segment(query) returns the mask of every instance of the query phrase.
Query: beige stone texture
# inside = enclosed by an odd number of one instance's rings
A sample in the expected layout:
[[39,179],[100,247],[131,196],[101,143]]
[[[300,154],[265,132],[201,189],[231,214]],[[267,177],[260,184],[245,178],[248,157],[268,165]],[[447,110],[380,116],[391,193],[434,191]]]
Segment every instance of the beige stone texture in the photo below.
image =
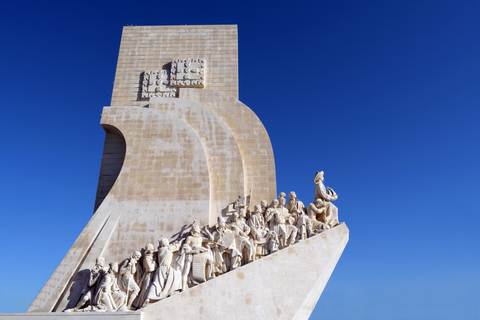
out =
[[277,197],[276,192],[276,182],[275,165],[273,151],[269,137],[267,132],[260,120],[251,109],[238,100],[218,92],[193,89],[182,89],[180,92],[180,98],[191,100],[200,103],[213,112],[224,121],[232,133],[239,147],[243,161],[245,182],[244,183],[245,188],[243,193],[252,195],[251,201],[252,205],[259,204],[261,200],[265,200],[269,201]]
[[143,71],[150,70],[160,70],[174,58],[206,58],[206,81],[205,90],[218,91],[238,99],[238,58],[237,25],[204,25],[199,26],[125,26],[123,30],[111,103],[112,106],[129,106],[144,102],[141,98],[141,86],[140,77]]
[[23,313],[0,314],[0,320],[20,320],[24,319],[31,320],[48,320],[52,319],[57,320],[143,320],[141,312],[117,312],[113,313],[105,312],[84,312],[82,313],[31,313],[27,314]]

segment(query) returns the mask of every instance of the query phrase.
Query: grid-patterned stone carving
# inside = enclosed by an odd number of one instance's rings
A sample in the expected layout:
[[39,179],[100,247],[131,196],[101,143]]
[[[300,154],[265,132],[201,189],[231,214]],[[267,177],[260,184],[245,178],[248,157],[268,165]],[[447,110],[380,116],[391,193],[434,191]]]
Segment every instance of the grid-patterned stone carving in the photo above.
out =
[[170,85],[176,87],[204,88],[205,84],[205,58],[187,58],[185,59],[172,59],[171,66],[171,76]]
[[177,97],[177,88],[170,86],[170,74],[169,70],[150,70],[148,71],[144,71],[143,75],[142,90],[142,98],[159,97]]

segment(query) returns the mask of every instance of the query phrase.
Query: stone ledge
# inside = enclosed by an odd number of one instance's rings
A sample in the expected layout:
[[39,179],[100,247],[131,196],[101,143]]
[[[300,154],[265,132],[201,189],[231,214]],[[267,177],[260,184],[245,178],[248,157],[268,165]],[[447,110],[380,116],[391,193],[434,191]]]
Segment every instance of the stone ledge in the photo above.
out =
[[118,319],[123,320],[142,320],[142,312],[84,312],[82,313],[18,313],[6,314],[4,313],[0,314],[0,320],[18,320],[22,319],[33,320],[44,320],[48,319],[65,320],[69,320],[78,319],[87,320],[91,319],[114,320]]

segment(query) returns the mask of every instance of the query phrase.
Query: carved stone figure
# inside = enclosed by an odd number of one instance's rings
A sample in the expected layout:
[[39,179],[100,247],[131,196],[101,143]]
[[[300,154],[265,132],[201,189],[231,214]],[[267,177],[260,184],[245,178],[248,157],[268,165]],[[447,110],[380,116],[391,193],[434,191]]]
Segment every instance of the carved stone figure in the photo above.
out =
[[[189,277],[189,287],[206,281],[206,268],[208,256],[207,249],[201,245],[210,239],[203,236],[200,228],[194,221],[190,234],[187,238],[184,245],[186,247],[181,249],[179,259],[180,263],[184,265],[182,275],[183,290],[188,289],[185,285],[188,277]],[[211,238],[211,235],[204,225],[204,233]]]
[[141,254],[139,251],[135,251],[130,258],[126,259],[122,264],[119,271],[120,275],[119,278],[120,284],[120,288],[126,293],[127,297],[127,308],[130,308],[133,302],[136,298],[139,292],[140,292],[140,288],[134,278],[137,276],[137,271],[140,271],[137,265],[140,258],[141,258]]
[[300,213],[305,211],[305,207],[302,201],[298,200],[295,192],[291,191],[289,194],[289,200],[286,204],[285,206],[289,212],[295,214],[296,217],[300,216]]
[[225,218],[219,216],[215,227],[215,231],[213,232],[214,244],[214,250],[213,248],[215,271],[218,275],[228,271],[236,269],[240,264],[242,256],[240,252],[236,247],[236,243],[235,234],[231,230],[227,228]]
[[188,243],[184,243],[179,252],[180,255],[178,259],[178,265],[182,275],[182,283],[181,290],[184,291],[188,289],[188,277],[190,273],[191,269],[191,265],[193,258],[193,253],[194,255],[192,248]]
[[300,240],[304,240],[308,237],[310,237],[313,233],[312,228],[312,224],[310,219],[305,213],[303,210],[300,210],[299,216],[298,216],[296,225],[298,229],[298,236]]
[[316,184],[315,193],[315,200],[320,199],[323,201],[325,208],[325,223],[332,227],[336,226],[339,222],[338,217],[338,208],[330,202],[338,199],[338,196],[333,189],[324,186],[323,182],[324,180],[324,173],[322,170],[321,172],[317,172],[314,179],[314,183]]
[[281,198],[279,199],[279,203],[277,208],[277,212],[282,215],[285,220],[285,236],[284,241],[282,245],[282,248],[287,247],[295,243],[295,241],[297,238],[297,234],[298,230],[295,224],[296,217],[292,214],[290,214],[285,206],[286,198]]
[[[239,219],[239,213],[234,212],[232,216],[232,221],[230,227],[235,235],[236,242],[236,246],[244,258],[244,263],[248,263],[254,260],[254,251],[252,242],[250,242],[249,233],[250,235],[250,228],[243,220]],[[245,212],[244,208],[239,210],[244,212]]]
[[203,242],[205,242],[209,240],[201,235],[201,228],[194,222],[191,229],[190,234],[186,239],[185,243],[189,245],[192,249],[196,250],[200,250],[204,248],[202,246]]
[[73,310],[64,310],[67,311],[77,311],[81,308],[88,302],[93,306],[97,304],[95,300],[99,285],[102,279],[106,273],[108,269],[105,265],[105,260],[103,257],[99,257],[96,259],[96,263],[94,267],[90,272],[90,276],[88,282],[82,291],[82,297],[77,304]]
[[329,229],[331,228],[328,225],[323,222],[324,221],[325,209],[324,203],[321,199],[317,199],[314,203],[310,203],[307,207],[307,213],[309,218],[311,222],[312,230],[313,233],[319,233]]
[[182,275],[180,271],[172,267],[174,253],[178,251],[182,242],[174,244],[170,244],[168,239],[164,238],[159,239],[158,262],[158,267],[154,274],[153,279],[148,291],[147,298],[144,303],[145,307],[150,301],[157,301],[165,298],[182,289]]
[[268,239],[268,229],[266,225],[265,220],[261,212],[261,205],[255,205],[253,213],[249,219],[248,222],[253,240],[255,254],[255,258],[264,256],[268,253],[265,246]]
[[137,308],[141,308],[147,298],[148,290],[150,286],[153,274],[157,267],[156,263],[153,256],[154,248],[153,244],[150,243],[145,246],[145,250],[142,263],[143,269],[143,273],[139,284],[140,292],[135,300],[132,305]]
[[279,201],[276,199],[274,199],[270,205],[265,211],[265,220],[268,225],[269,230],[273,231],[275,227],[275,221],[274,216],[277,210],[278,204],[279,206]]
[[268,204],[267,200],[261,200],[260,204],[261,208],[261,213],[265,219],[265,215]]
[[120,290],[117,284],[118,263],[110,263],[110,268],[106,275],[102,279],[99,286],[97,294],[96,302],[96,309],[102,311],[126,311],[126,294]]
[[265,238],[268,232],[267,226],[266,225],[265,220],[261,212],[261,206],[259,205],[255,205],[254,210],[251,216],[248,221],[248,225],[250,229],[253,239],[257,240],[261,240]]
[[277,234],[273,231],[270,231],[268,235],[267,249],[267,253],[270,254],[278,251],[279,249],[279,242]]
[[206,272],[207,280],[213,279],[215,276],[213,272],[214,268],[214,258],[213,253],[209,244],[207,244],[206,247],[207,251],[206,252]]

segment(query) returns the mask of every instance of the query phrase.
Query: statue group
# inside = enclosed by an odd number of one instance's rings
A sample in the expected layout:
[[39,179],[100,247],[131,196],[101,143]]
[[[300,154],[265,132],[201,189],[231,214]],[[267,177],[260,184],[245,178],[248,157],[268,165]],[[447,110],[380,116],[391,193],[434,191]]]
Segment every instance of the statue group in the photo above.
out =
[[137,251],[119,264],[115,262],[106,265],[104,257],[98,257],[87,282],[84,286],[79,300],[74,308],[64,312],[97,311],[119,311],[136,310],[230,271],[334,227],[339,224],[337,207],[331,203],[339,197],[333,189],[323,186],[324,172],[315,173],[314,181],[316,185],[314,202],[305,207],[292,190],[287,203],[285,193],[281,192],[278,197],[269,203],[264,199],[251,210],[247,198],[237,200],[231,211],[224,216],[218,217],[217,222],[214,226],[199,226],[195,221],[189,226],[172,242],[167,238],[161,237],[157,250],[149,242],[141,251]]

